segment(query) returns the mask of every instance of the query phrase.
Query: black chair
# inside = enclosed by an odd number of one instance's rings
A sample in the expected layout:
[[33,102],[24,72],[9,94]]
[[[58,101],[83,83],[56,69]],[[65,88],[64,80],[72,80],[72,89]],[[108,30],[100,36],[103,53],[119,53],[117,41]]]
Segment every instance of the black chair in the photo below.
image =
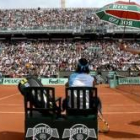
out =
[[70,87],[65,89],[67,90],[65,91],[66,95],[66,115],[72,115],[76,116],[77,115],[84,116],[93,115],[97,115],[98,111],[97,106],[97,88],[95,87]]
[[41,113],[44,116],[57,116],[61,114],[61,98],[57,98],[56,100],[55,95],[55,89],[52,87],[28,87],[27,86],[26,91],[24,94],[25,113],[25,117],[29,117],[27,116],[33,117],[34,114],[35,116],[37,112]]
[[[54,127],[54,122],[60,117],[61,113],[61,98],[55,99],[55,89],[52,87],[27,87],[24,94],[25,115],[25,134],[26,140],[32,140],[34,136],[34,130],[33,128],[37,127],[41,128],[48,127],[48,129],[51,129],[50,127]],[[58,137],[58,133],[57,129],[52,129],[53,131],[54,136],[53,135],[50,137],[56,137]],[[42,136],[45,135],[44,137],[48,136],[47,135],[43,133]],[[41,135],[42,134],[39,134],[39,138]]]
[[[58,139],[59,137],[59,135],[57,129],[55,129],[55,123],[54,123],[61,115],[61,98],[55,98],[55,89],[52,87],[44,87],[40,80],[35,77],[30,76],[30,77],[23,78],[19,83],[18,86],[18,88],[20,92],[23,96],[24,98],[25,118],[25,138],[26,140],[39,139],[46,139],[50,137]],[[52,133],[49,132],[51,131],[46,131],[49,133],[44,133],[44,128],[46,130],[52,130]],[[43,129],[43,130],[39,132],[43,132],[38,134],[38,130],[41,130],[39,129]],[[60,125],[60,124],[61,123],[57,124]]]
[[[65,120],[63,126],[63,133],[62,138],[64,138],[68,139],[71,135],[70,130],[74,130],[74,128],[84,128],[88,129],[90,133],[87,135],[82,134],[84,133],[77,132],[77,134],[73,135],[72,138],[75,139],[81,139],[94,140],[98,140],[98,119],[97,121],[98,115],[97,117],[98,113],[97,105],[98,101],[97,96],[97,88],[93,87],[70,87],[65,89],[66,97],[65,101],[66,107],[66,111]],[[61,128],[58,129],[61,130]],[[69,129],[64,129],[67,128]]]

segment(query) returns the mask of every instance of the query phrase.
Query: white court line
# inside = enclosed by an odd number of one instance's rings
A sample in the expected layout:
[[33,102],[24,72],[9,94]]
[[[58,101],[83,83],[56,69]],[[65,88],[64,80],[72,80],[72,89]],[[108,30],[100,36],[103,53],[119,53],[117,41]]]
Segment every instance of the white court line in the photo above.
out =
[[[116,104],[108,105],[104,104],[103,106],[110,107],[135,107],[140,106],[140,104],[126,104],[128,105],[120,104]],[[23,103],[19,104],[9,104],[5,103],[4,105],[4,103],[0,103],[0,106],[23,106],[24,104]],[[0,97],[0,99],[1,99],[1,98]]]
[[128,105],[120,104],[116,104],[108,105],[104,104],[103,106],[110,107],[131,107],[140,106],[140,104],[126,104]]
[[139,110],[138,112],[103,112],[103,114],[115,115],[116,114],[140,114]]
[[7,96],[0,98],[0,101],[11,97],[19,94],[16,94],[18,93]]
[[4,112],[0,111],[0,114],[24,114],[24,112]]
[[0,106],[23,106],[23,104],[6,104],[8,103],[2,104],[0,102]]
[[[115,115],[116,114],[140,114],[140,112],[103,112],[103,114]],[[6,112],[0,111],[0,114],[24,114],[26,112]]]

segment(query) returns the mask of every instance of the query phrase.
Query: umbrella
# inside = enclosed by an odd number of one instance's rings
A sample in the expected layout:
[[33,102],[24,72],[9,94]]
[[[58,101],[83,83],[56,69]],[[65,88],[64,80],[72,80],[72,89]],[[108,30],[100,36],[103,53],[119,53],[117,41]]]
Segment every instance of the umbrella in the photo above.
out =
[[118,1],[114,3],[109,4],[105,6],[104,7],[97,10],[96,13],[96,14],[100,19],[114,24],[117,25],[125,27],[127,27],[140,28],[140,5],[134,2],[130,2],[131,1],[129,0],[129,2],[120,1]]

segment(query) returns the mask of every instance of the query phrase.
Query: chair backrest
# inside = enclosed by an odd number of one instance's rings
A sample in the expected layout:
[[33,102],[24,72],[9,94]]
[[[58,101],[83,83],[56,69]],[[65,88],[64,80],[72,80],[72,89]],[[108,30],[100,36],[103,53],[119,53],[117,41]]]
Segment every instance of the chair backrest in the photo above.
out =
[[65,91],[66,95],[66,114],[69,115],[91,115],[95,114],[96,116],[97,112],[97,88],[95,87],[70,87],[65,89],[67,90]]
[[33,113],[31,112],[36,111],[37,111],[45,115],[50,114],[50,112],[55,113],[56,108],[55,103],[55,89],[52,87],[28,87],[27,86],[26,91],[24,95],[25,106],[25,110],[26,116],[28,111],[28,115],[32,116]]

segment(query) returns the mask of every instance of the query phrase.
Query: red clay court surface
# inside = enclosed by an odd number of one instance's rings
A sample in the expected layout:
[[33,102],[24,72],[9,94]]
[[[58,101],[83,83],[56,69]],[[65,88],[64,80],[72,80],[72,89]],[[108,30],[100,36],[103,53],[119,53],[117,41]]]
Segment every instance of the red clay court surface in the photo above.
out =
[[[128,93],[125,93],[117,89],[110,89],[108,85],[102,85],[98,86],[98,94],[101,99],[103,103],[103,110],[104,118],[106,119],[110,126],[110,132],[105,134],[99,134],[99,140],[140,140],[140,96],[136,96],[139,98],[139,101],[127,96]],[[16,86],[0,86],[0,140],[24,140],[24,107],[22,95],[19,92]],[[64,97],[64,86],[56,86],[57,97],[58,96]]]

